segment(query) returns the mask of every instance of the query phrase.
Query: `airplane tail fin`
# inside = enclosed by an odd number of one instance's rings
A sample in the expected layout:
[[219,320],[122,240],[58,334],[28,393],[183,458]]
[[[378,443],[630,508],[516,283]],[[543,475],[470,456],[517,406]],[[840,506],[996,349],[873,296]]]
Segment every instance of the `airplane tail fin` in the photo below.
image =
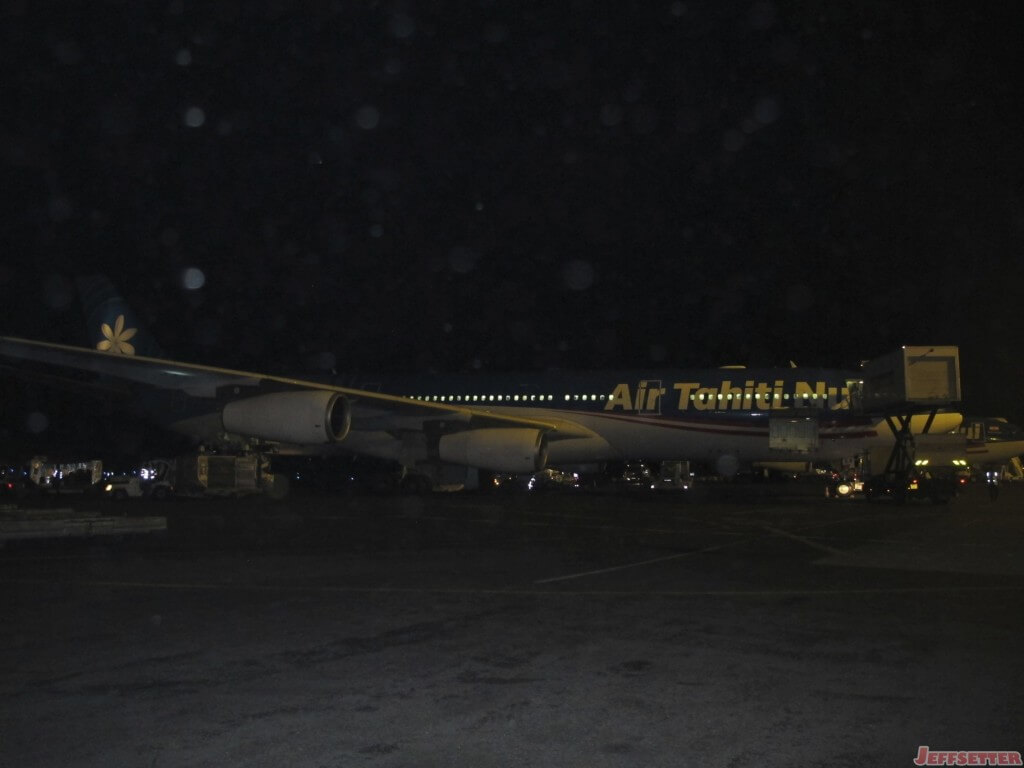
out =
[[114,354],[162,357],[163,353],[155,339],[142,324],[138,316],[128,304],[118,293],[111,281],[104,275],[76,278],[76,283],[86,320],[87,335],[92,348]]

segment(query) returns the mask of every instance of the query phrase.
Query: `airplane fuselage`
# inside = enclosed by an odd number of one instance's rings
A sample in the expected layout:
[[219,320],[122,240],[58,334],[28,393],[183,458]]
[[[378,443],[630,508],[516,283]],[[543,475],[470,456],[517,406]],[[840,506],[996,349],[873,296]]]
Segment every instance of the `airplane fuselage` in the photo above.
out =
[[[891,444],[892,436],[882,419],[859,413],[851,407],[851,395],[859,380],[854,372],[828,369],[743,369],[726,368],[655,371],[487,375],[438,375],[402,378],[349,378],[346,385],[443,405],[467,406],[493,413],[542,420],[570,422],[583,433],[567,437],[553,436],[548,445],[548,464],[557,465],[631,459],[664,460],[686,459],[707,462],[722,474],[730,474],[749,462],[793,459],[831,461],[853,456],[874,444]],[[350,434],[343,448],[397,459],[403,447],[392,434]],[[781,422],[811,423],[814,439],[787,441]],[[959,426],[960,414],[939,414],[932,426],[933,431],[946,431]],[[925,417],[915,417],[914,426],[919,432]]]

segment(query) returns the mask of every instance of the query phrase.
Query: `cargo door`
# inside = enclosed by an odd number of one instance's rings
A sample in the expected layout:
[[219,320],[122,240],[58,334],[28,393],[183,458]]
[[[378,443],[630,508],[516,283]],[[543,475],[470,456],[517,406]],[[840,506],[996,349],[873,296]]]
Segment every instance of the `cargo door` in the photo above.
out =
[[819,422],[817,418],[810,417],[786,418],[777,417],[769,419],[769,449],[799,453],[809,453],[817,450],[819,446]]

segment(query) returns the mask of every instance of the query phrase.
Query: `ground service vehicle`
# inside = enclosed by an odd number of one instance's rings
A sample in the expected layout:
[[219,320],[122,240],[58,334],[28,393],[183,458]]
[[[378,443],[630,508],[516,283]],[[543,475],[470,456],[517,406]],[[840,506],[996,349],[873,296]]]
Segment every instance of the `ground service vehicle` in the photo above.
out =
[[196,453],[180,456],[174,459],[155,459],[147,462],[141,473],[143,493],[158,500],[173,495],[197,497],[210,496],[237,496],[265,494],[275,498],[283,498],[288,492],[288,480],[285,475],[272,473],[267,458],[256,454],[217,454]]

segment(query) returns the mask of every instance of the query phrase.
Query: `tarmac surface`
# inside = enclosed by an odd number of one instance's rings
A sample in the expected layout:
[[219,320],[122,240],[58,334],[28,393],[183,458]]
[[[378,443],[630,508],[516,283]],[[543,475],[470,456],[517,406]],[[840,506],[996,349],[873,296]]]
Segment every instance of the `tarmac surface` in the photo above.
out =
[[130,515],[167,514],[166,534],[106,539],[12,542],[0,551],[0,766],[157,766],[855,766],[912,765],[921,744],[936,749],[1024,750],[1024,559],[1024,488],[1007,486],[995,503],[977,486],[947,506],[827,501],[810,485],[722,486],[682,493],[606,495],[570,491],[542,494],[438,494],[422,497],[294,494],[287,502],[224,501],[127,502]]

